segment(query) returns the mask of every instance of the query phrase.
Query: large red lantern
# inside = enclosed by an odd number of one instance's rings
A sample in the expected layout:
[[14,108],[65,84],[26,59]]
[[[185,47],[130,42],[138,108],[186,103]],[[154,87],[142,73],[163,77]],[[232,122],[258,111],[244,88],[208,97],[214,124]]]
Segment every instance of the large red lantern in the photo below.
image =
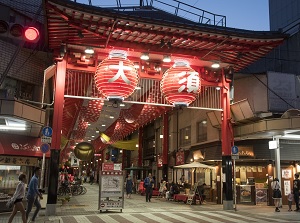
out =
[[194,101],[200,92],[201,88],[200,79],[199,73],[190,67],[188,62],[183,60],[175,61],[175,64],[165,72],[162,78],[161,83],[161,91],[169,103],[175,106],[187,106]]
[[132,94],[136,87],[138,83],[138,79],[139,79],[137,70],[134,68],[134,64],[128,59],[125,51],[112,51],[109,55],[109,57],[103,60],[98,66],[95,75],[95,81],[97,89],[107,98],[118,99],[122,99],[126,98]]

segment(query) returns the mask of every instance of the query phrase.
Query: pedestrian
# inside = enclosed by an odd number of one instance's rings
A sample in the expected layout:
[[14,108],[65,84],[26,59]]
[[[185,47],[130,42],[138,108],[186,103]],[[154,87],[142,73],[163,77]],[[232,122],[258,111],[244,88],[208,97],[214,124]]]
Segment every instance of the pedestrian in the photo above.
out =
[[299,211],[299,198],[300,186],[299,173],[296,173],[294,176],[295,178],[293,182],[293,188],[294,200],[296,205],[296,209],[293,211]]
[[150,174],[149,172],[148,177],[145,178],[144,183],[144,187],[146,191],[146,202],[151,202],[152,194],[153,192],[154,182],[151,172]]
[[43,197],[41,193],[39,192],[38,185],[39,177],[41,173],[41,171],[40,167],[36,167],[34,170],[34,174],[30,181],[28,186],[27,201],[26,215],[26,219],[28,219],[29,214],[31,211],[34,204],[36,208],[36,209],[32,217],[31,222],[34,222],[37,215],[41,207],[38,197],[41,199],[43,199]]
[[10,216],[8,222],[9,223],[11,223],[14,218],[14,217],[18,211],[20,211],[22,215],[22,219],[23,223],[26,223],[27,221],[26,216],[25,209],[23,205],[22,201],[25,196],[25,184],[27,179],[25,174],[20,174],[19,177],[19,181],[20,181],[17,186],[15,192],[13,196],[14,202],[13,211]]
[[280,189],[279,179],[277,178],[275,178],[271,185],[273,192],[273,198],[275,205],[275,212],[280,212],[279,207],[280,200],[282,197]]
[[292,205],[294,194],[293,196],[293,191],[290,191],[290,192],[287,197],[288,201],[289,211],[288,209],[289,212],[292,211]]
[[131,196],[133,188],[134,185],[133,180],[132,180],[130,175],[128,175],[128,177],[126,179],[125,186],[126,188],[126,192],[127,198],[131,198]]
[[94,181],[94,174],[93,170],[90,174],[90,184],[92,185]]

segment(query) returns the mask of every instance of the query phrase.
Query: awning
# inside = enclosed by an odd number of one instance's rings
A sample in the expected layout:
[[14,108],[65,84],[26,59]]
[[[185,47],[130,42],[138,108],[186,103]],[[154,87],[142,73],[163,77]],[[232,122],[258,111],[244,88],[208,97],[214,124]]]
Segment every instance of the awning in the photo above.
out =
[[178,166],[174,166],[174,168],[186,169],[191,168],[203,168],[214,169],[216,168],[202,163],[196,162],[192,162],[192,163],[180,165]]
[[[0,155],[9,155],[20,156],[37,157],[41,157],[44,155],[43,154],[40,150],[41,142],[40,138],[24,136],[20,135],[14,135],[1,133],[0,136]],[[50,157],[50,152],[46,152],[46,157]]]
[[148,166],[135,166],[131,167],[125,168],[125,170],[149,170],[152,168]]
[[111,145],[113,146],[120,149],[129,150],[138,150],[138,146],[137,148],[136,145],[138,142],[138,138],[135,139],[123,141],[118,141],[115,143]]

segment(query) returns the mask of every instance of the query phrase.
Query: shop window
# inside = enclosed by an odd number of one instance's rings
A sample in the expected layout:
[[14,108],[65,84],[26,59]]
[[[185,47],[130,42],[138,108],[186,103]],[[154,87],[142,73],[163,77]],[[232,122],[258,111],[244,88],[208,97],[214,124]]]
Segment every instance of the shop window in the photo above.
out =
[[197,123],[197,142],[202,142],[207,141],[207,120],[205,120],[207,119],[203,120]]
[[180,146],[186,146],[191,144],[191,126],[190,126],[180,129]]

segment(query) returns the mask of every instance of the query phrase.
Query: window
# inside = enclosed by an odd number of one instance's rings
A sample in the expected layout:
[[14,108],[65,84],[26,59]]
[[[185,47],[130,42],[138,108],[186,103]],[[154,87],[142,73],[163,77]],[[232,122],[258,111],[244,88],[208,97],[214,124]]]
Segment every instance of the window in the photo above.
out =
[[202,120],[202,121],[197,123],[197,142],[202,142],[207,141],[207,120],[205,119],[206,120]]
[[180,129],[180,135],[179,142],[180,146],[183,146],[190,145],[191,141],[191,126],[190,126]]

